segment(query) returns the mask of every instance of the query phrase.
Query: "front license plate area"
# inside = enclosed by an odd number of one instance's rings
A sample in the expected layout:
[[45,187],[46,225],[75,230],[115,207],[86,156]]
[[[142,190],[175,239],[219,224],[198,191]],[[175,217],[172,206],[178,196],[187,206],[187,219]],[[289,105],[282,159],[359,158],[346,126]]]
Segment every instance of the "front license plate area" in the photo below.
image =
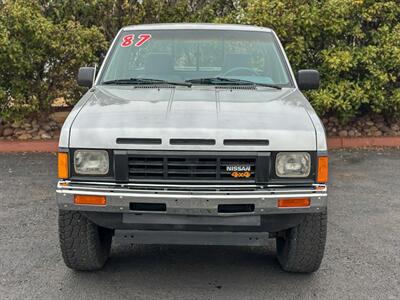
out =
[[151,214],[144,214],[126,213],[122,215],[123,223],[134,224],[147,224],[170,225],[209,225],[232,226],[261,226],[261,216],[228,216],[224,217],[220,216],[185,216],[173,215]]

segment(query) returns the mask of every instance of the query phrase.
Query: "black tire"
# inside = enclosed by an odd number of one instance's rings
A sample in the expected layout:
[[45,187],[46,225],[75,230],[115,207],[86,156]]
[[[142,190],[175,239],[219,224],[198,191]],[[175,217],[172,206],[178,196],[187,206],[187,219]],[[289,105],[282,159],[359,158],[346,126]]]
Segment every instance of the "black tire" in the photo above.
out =
[[324,253],[327,229],[327,212],[322,213],[308,214],[298,226],[291,228],[280,233],[276,239],[277,257],[282,269],[289,272],[310,273],[318,270],[320,266]]
[[79,212],[75,211],[69,211],[59,210],[59,235],[61,251],[65,264],[72,269],[82,271],[92,271],[101,269],[108,259],[110,251],[112,239],[112,230],[98,226],[92,222]]

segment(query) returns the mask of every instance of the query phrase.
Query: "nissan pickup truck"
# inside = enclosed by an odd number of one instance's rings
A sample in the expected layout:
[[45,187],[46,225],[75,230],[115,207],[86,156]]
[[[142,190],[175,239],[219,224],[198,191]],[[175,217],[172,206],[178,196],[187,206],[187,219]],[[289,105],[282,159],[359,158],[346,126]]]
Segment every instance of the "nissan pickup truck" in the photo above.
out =
[[279,39],[273,30],[255,26],[200,24],[155,24],[123,27],[117,34],[98,71],[91,67],[80,67],[77,82],[89,89],[75,106],[64,123],[59,141],[57,199],[59,211],[59,239],[64,262],[70,269],[88,271],[103,268],[109,256],[112,240],[126,241],[132,244],[166,244],[244,246],[262,246],[275,238],[277,258],[283,270],[291,272],[314,272],[319,268],[324,252],[327,228],[328,153],[324,127],[302,91],[318,88],[320,79],[318,71],[309,69],[299,70],[294,74]]

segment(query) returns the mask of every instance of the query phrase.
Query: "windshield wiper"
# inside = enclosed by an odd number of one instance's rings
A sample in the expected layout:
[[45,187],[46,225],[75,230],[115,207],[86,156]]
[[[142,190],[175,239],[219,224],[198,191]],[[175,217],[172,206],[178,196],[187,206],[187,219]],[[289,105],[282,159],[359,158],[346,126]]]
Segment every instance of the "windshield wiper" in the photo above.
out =
[[177,82],[164,80],[160,79],[144,78],[131,78],[127,79],[118,79],[106,81],[102,82],[102,84],[109,85],[113,84],[120,85],[141,84],[168,84],[178,86],[184,86],[191,87],[192,85],[191,83],[187,82]]
[[200,78],[185,80],[185,82],[196,84],[225,84],[244,85],[248,85],[261,86],[273,88],[277,89],[281,89],[283,88],[277,85],[265,83],[259,83],[247,80],[238,79],[222,77],[206,77],[204,78]]

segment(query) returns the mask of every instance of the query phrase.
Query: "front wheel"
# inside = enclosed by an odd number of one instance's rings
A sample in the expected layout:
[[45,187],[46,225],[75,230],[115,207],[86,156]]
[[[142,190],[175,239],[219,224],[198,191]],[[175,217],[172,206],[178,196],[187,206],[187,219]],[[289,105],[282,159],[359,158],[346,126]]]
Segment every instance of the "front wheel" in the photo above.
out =
[[276,239],[277,256],[280,264],[283,270],[290,272],[310,273],[319,269],[323,256],[326,242],[327,224],[327,212],[311,214],[306,215],[301,223],[295,227],[291,228],[279,233]]
[[101,269],[108,259],[110,251],[112,239],[112,230],[98,226],[92,222],[79,212],[75,211],[71,211],[59,210],[59,236],[62,255],[65,263],[71,269],[82,271],[91,271]]

